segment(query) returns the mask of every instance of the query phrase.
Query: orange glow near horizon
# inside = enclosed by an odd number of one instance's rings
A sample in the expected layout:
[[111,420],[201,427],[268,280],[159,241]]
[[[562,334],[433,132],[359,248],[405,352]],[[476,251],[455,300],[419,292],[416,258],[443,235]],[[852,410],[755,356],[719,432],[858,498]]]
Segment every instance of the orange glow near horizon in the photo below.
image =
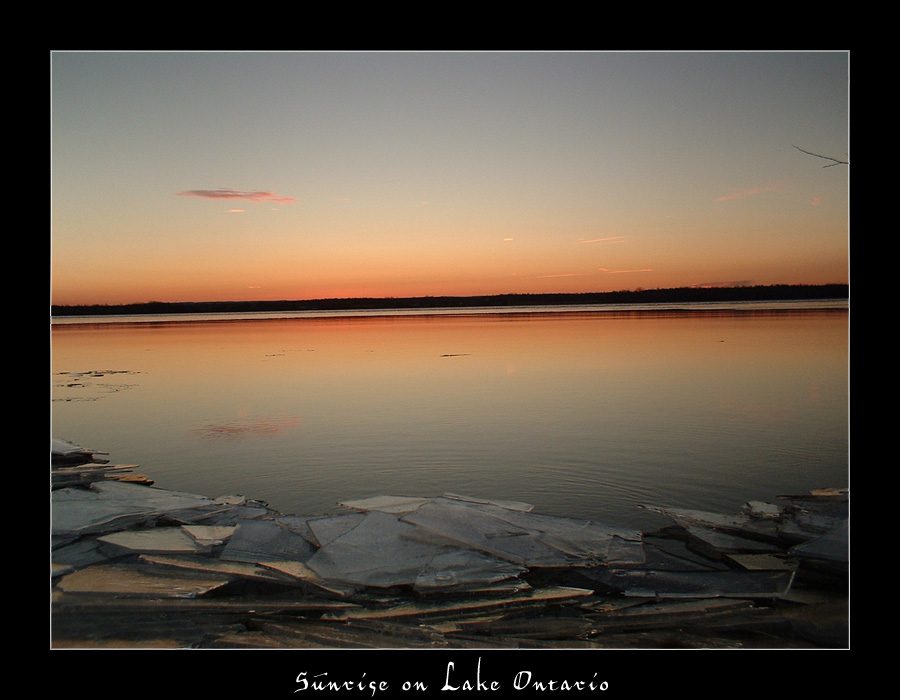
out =
[[543,267],[541,261],[524,255],[514,260],[493,260],[487,257],[467,263],[465,252],[452,256],[448,250],[439,265],[427,257],[387,260],[369,266],[357,258],[341,265],[329,265],[326,257],[306,265],[283,264],[274,260],[267,269],[265,260],[235,266],[227,257],[217,262],[208,257],[200,264],[171,265],[153,274],[137,265],[116,264],[53,272],[52,304],[58,305],[114,305],[153,301],[174,302],[295,300],[329,298],[371,298],[549,293],[583,293],[658,288],[847,283],[850,278],[846,260],[839,250],[815,257],[787,252],[775,258],[746,256],[739,265],[673,256],[672,262],[654,260],[654,267],[632,267],[627,259],[620,268],[608,268],[576,258],[558,258],[552,268]]
[[51,302],[55,305],[113,305],[151,302],[264,301],[354,298],[380,298],[450,296],[458,297],[512,294],[588,293],[688,287],[726,287],[789,284],[848,284],[847,271],[836,265],[833,273],[748,280],[720,280],[697,276],[695,282],[676,275],[667,276],[640,271],[586,275],[509,276],[501,279],[449,280],[438,281],[427,279],[362,280],[344,282],[320,280],[302,284],[273,280],[266,284],[240,286],[211,281],[207,284],[198,284],[196,280],[184,280],[178,285],[170,279],[157,283],[135,283],[126,279],[107,279],[100,283],[91,280],[91,287],[81,288],[76,278],[70,286],[64,283],[54,285]]
[[205,288],[149,287],[144,290],[132,287],[122,291],[95,287],[88,294],[81,294],[76,290],[71,293],[59,290],[53,290],[51,304],[61,306],[139,304],[149,302],[185,302],[310,300],[321,299],[434,297],[438,296],[463,297],[511,294],[597,293],[646,289],[663,289],[685,287],[724,287],[789,284],[823,285],[828,284],[847,284],[846,280],[825,277],[821,280],[775,281],[754,282],[743,285],[738,282],[703,282],[691,284],[669,283],[628,285],[624,284],[598,285],[552,283],[530,285],[524,284],[486,284],[482,285],[460,284],[435,285],[425,282],[417,284],[354,285],[290,286],[270,288],[249,288],[242,293],[238,288]]
[[178,53],[57,52],[52,55],[51,301],[58,305],[476,295],[592,292],[679,287],[847,283],[849,279],[849,166],[826,168],[806,150],[843,158],[847,147],[849,56],[825,52],[719,53]]

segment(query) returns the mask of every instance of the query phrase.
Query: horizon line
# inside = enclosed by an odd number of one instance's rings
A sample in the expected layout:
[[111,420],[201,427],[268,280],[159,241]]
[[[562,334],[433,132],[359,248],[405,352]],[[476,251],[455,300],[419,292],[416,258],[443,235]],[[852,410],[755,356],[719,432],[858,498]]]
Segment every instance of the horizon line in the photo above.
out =
[[245,299],[190,301],[165,301],[155,300],[113,303],[50,304],[51,309],[102,308],[153,306],[224,305],[231,304],[249,305],[256,304],[288,304],[342,302],[393,302],[415,300],[454,300],[499,299],[515,297],[588,297],[620,295],[645,295],[657,293],[688,292],[710,293],[746,290],[781,289],[785,288],[804,289],[845,288],[849,291],[849,282],[834,282],[821,284],[785,283],[750,285],[697,285],[661,288],[646,288],[593,292],[517,292],[486,294],[460,295],[370,296],[344,297],[329,297],[286,299]]

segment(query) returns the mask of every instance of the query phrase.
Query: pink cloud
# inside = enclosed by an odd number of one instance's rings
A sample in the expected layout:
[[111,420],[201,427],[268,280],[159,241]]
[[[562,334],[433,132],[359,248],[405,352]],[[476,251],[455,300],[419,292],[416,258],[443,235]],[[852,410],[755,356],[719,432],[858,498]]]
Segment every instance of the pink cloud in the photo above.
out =
[[612,270],[605,268],[598,268],[599,271],[610,274],[626,273],[645,272],[652,272],[653,268],[636,269]]
[[176,196],[196,197],[208,199],[243,199],[254,203],[271,202],[286,204],[293,203],[296,198],[282,196],[270,191],[241,191],[229,189],[218,189],[214,190],[190,190],[178,193]]
[[609,237],[590,239],[583,239],[576,242],[582,244],[614,242],[623,242],[626,236],[613,236]]

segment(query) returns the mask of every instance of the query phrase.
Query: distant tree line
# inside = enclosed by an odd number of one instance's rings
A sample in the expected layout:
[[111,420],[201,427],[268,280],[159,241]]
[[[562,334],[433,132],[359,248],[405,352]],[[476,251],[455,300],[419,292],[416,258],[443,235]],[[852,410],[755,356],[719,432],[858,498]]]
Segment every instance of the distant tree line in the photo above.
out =
[[114,305],[51,305],[51,316],[159,314],[247,312],[327,311],[495,307],[546,306],[602,304],[715,302],[744,301],[782,301],[837,299],[849,299],[849,284],[828,284],[824,285],[783,285],[724,287],[692,287],[587,293],[504,294],[497,295],[316,299],[310,300],[190,302],[152,302]]

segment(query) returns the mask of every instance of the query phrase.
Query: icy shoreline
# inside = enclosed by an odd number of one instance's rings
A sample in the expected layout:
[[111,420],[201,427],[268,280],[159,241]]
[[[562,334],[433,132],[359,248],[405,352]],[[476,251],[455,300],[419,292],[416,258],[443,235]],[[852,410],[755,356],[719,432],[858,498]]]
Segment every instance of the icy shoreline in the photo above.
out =
[[[724,515],[650,507],[671,525],[653,533],[610,527],[596,522],[535,513],[529,504],[491,501],[451,494],[433,498],[386,496],[341,503],[347,513],[327,516],[286,515],[242,496],[210,498],[121,481],[115,467],[92,467],[86,483],[59,484],[52,490],[51,535],[51,647],[154,645],[198,648],[341,647],[621,647],[670,645],[673,625],[698,629],[698,638],[682,637],[682,643],[703,648],[736,646],[846,648],[849,643],[847,604],[849,494],[839,489],[787,498],[783,504],[748,503],[739,515]],[[54,473],[73,468],[57,464]]]

